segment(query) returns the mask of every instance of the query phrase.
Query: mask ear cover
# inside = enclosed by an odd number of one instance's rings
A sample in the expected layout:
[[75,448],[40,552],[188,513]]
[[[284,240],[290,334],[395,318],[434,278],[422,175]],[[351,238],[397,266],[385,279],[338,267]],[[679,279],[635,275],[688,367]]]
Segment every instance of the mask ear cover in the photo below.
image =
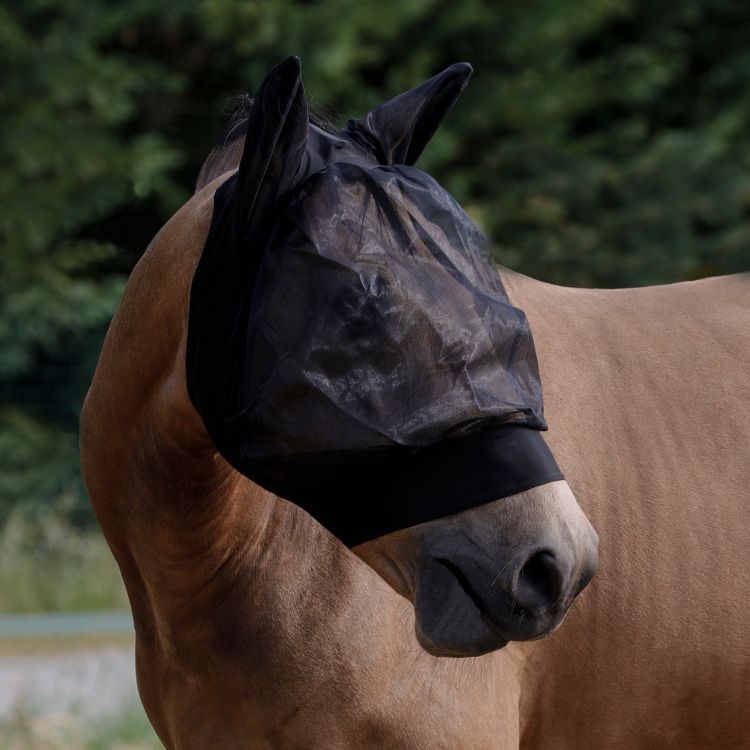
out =
[[350,120],[345,131],[347,135],[368,149],[382,165],[414,165],[441,123],[467,85],[473,69],[467,62],[455,64],[418,86],[374,108],[363,118]]
[[232,233],[234,238],[253,243],[264,243],[280,195],[289,189],[300,169],[308,138],[308,111],[302,82],[299,57],[290,57],[271,71],[263,81],[255,98],[248,121],[244,150],[235,180],[232,202]]
[[242,384],[247,320],[254,286],[269,234],[274,227],[280,196],[290,189],[301,168],[308,138],[308,111],[302,82],[299,57],[289,57],[266,76],[257,93],[249,117],[244,149],[238,170],[217,189],[214,199],[214,210],[208,238],[194,277],[191,291],[187,354],[187,378],[189,394],[219,449],[224,451],[222,422],[236,410],[236,395]]

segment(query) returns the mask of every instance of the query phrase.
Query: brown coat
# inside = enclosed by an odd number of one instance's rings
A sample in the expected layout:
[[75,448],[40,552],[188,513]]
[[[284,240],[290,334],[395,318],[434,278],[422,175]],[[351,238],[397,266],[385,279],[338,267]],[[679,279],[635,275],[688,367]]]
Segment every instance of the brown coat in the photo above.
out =
[[135,270],[111,328],[82,417],[82,461],[93,505],[126,581],[136,623],[138,687],[150,718],[168,748],[401,748],[405,750],[548,750],[749,747],[746,726],[750,702],[750,633],[743,614],[750,597],[748,497],[750,428],[750,279],[740,276],[640,290],[592,291],[559,288],[504,271],[511,299],[529,315],[541,363],[551,446],[575,494],[602,539],[602,569],[558,632],[541,642],[515,643],[482,657],[458,659],[431,656],[415,640],[413,607],[301,510],[268,494],[232,470],[215,451],[186,393],[184,366],[188,289],[211,215],[210,187],[198,195],[167,224]]

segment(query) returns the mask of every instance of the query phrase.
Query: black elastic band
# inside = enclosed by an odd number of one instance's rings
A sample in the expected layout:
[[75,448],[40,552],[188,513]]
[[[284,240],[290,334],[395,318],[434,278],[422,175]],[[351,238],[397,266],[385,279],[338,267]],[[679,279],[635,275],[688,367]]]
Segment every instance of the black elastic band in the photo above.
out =
[[[394,531],[446,516],[550,482],[564,478],[538,430],[517,425],[502,425],[488,428],[468,436],[447,440],[419,450],[387,454],[379,460],[333,467],[323,454],[316,458],[317,471],[301,471],[291,457],[243,468],[246,474],[268,489],[302,507],[350,547]],[[282,466],[295,466],[290,476],[305,475],[305,479],[283,482],[278,479]],[[313,468],[307,456],[305,468]]]

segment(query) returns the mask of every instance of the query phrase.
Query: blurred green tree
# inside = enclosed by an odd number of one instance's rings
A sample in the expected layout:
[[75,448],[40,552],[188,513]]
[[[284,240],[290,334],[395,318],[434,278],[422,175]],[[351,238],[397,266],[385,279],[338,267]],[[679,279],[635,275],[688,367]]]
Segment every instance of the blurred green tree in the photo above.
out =
[[423,159],[422,166],[435,175],[466,204],[491,235],[498,261],[538,277],[573,285],[623,286],[667,282],[747,269],[750,264],[750,142],[746,136],[750,122],[750,6],[730,0],[688,0],[655,4],[639,0],[546,0],[500,5],[483,0],[450,3],[445,0],[410,0],[356,3],[333,0],[237,3],[232,0],[215,0],[202,6],[208,35],[233,49],[232,57],[247,71],[242,80],[255,84],[272,63],[291,50],[302,54],[308,88],[320,100],[347,114],[358,112],[462,58],[474,63],[476,77]]
[[116,3],[51,0],[10,1],[0,7],[0,160],[0,511],[21,503],[62,504],[71,511],[83,507],[76,455],[75,421],[105,325],[113,311],[131,265],[168,215],[189,195],[201,162],[220,128],[222,107],[231,93],[253,91],[267,70],[287,54],[300,53],[312,102],[351,117],[461,58],[475,64],[475,78],[420,163],[460,199],[489,233],[499,262],[537,277],[561,284],[611,286],[666,282],[750,269],[750,5],[732,0],[680,0],[654,4],[641,0],[544,0],[502,5],[484,0],[198,0]]
[[62,502],[71,510],[79,509],[83,495],[77,468],[76,419],[82,396],[82,381],[91,375],[91,348],[98,348],[102,328],[109,320],[124,286],[124,264],[116,262],[113,241],[89,230],[135,200],[153,200],[166,213],[185,195],[168,173],[179,163],[179,154],[140,114],[143,93],[178,93],[181,81],[148,59],[109,53],[108,47],[127,23],[144,22],[152,12],[145,3],[132,3],[128,10],[108,10],[103,3],[58,3],[33,0],[0,7],[0,107],[4,115],[0,127],[0,258],[0,465],[0,517],[18,503]]

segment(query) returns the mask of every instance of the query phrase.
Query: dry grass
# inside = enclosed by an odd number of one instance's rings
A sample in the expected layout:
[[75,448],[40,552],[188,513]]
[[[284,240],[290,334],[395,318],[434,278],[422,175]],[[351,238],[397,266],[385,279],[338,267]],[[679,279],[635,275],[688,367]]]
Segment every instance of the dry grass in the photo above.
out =
[[54,612],[67,611],[128,610],[127,598],[118,568],[104,539],[98,530],[79,530],[60,517],[50,514],[35,518],[16,513],[0,530],[0,613]]
[[68,653],[79,650],[84,651],[115,646],[134,648],[134,634],[103,634],[101,635],[69,636],[35,636],[6,638],[0,636],[0,657],[9,656]]
[[0,723],[0,746],[5,750],[159,750],[163,748],[139,705],[125,708],[118,717],[95,721],[73,714],[51,714],[37,717],[20,704],[10,719]]

